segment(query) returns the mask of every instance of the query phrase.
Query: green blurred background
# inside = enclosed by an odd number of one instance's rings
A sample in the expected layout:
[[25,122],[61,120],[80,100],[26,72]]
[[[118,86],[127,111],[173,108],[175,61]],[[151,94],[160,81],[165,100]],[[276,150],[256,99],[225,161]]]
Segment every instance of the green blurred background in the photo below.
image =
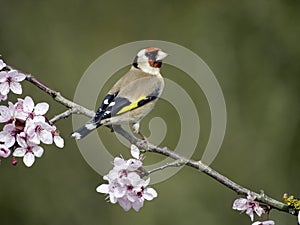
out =
[[[284,192],[300,196],[299,166],[300,98],[299,82],[300,62],[300,1],[293,0],[281,1],[191,1],[85,1],[81,0],[69,1],[2,1],[0,17],[0,52],[7,63],[34,75],[42,81],[72,99],[78,82],[87,67],[99,56],[110,49],[131,41],[155,39],[178,43],[197,53],[213,70],[223,90],[227,106],[228,118],[227,130],[223,146],[212,167],[240,184],[257,191],[263,189],[270,196],[280,200]],[[119,224],[154,224],[158,225],[175,224],[251,224],[250,219],[231,209],[232,202],[237,196],[234,192],[221,185],[209,177],[190,168],[185,168],[169,180],[154,186],[159,193],[159,197],[153,201],[145,203],[145,207],[138,213],[131,211],[125,213],[121,207],[107,203],[104,196],[95,192],[95,188],[102,182],[102,178],[90,168],[81,155],[74,140],[68,138],[68,134],[72,131],[70,118],[57,124],[66,142],[66,146],[63,150],[47,146],[43,157],[36,162],[32,168],[25,168],[21,162],[15,167],[11,166],[9,161],[2,160],[0,168],[0,225],[47,224],[51,225],[68,224]],[[181,79],[179,70],[165,66],[162,71],[167,77],[176,81],[187,87],[197,105],[203,130],[200,138],[199,149],[193,156],[200,159],[208,137],[210,120],[208,107],[202,92],[189,78]],[[56,103],[48,96],[29,84],[24,83],[24,94],[33,96],[36,102],[47,101],[51,103],[49,117],[63,111],[64,107]],[[126,155],[127,149],[115,141],[115,137],[103,128],[99,133],[113,153]],[[159,102],[158,107],[144,120],[142,129],[147,131],[147,122],[155,115],[166,115],[175,125],[178,114],[165,113],[163,102]],[[277,211],[271,211],[271,217],[278,224],[296,224],[296,218]],[[172,147],[176,146],[177,132],[169,133],[162,144]],[[147,159],[154,159],[148,154]]]

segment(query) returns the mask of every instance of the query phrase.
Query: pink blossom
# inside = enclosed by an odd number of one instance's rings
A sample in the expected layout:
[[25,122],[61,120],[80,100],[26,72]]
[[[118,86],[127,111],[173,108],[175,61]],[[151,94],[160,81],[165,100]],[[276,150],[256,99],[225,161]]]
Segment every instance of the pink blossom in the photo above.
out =
[[49,107],[48,103],[42,102],[44,103],[39,103],[35,105],[34,102],[31,97],[28,96],[23,99],[25,100],[19,99],[18,98],[18,102],[15,104],[16,112],[16,118],[20,119],[25,120],[28,118],[32,119],[36,116],[41,116],[45,115],[49,108]]
[[52,126],[51,126],[46,122],[45,121],[45,117],[41,116],[36,116],[32,119],[27,119],[26,124],[24,130],[28,136],[28,138],[27,136],[28,142],[38,145],[41,142],[45,144],[52,144],[53,142],[53,137],[51,132],[52,130]]
[[19,82],[25,80],[26,76],[23,74],[15,70],[11,70],[9,71],[1,71],[0,74],[0,91],[1,95],[5,96],[9,93],[10,89],[13,93],[18,94],[22,94],[22,88]]
[[243,198],[239,198],[234,201],[233,205],[233,209],[244,212],[250,217],[251,221],[255,220],[254,219],[254,211],[259,217],[265,212],[263,208],[258,205],[260,204],[256,201],[254,201],[255,199],[255,197],[250,194],[248,194],[247,199]]
[[35,157],[40,157],[43,155],[44,149],[41,147],[37,145],[32,145],[27,142],[26,137],[26,135],[23,131],[21,134],[17,135],[17,141],[20,147],[16,148],[13,153],[13,156],[18,157],[23,157],[23,161],[24,163],[27,167],[31,167],[35,161]]
[[157,192],[152,188],[148,187],[150,181],[150,177],[146,180],[142,179],[139,173],[138,169],[142,167],[142,162],[137,159],[133,159],[125,160],[121,158],[116,157],[114,161],[114,167],[108,174],[103,177],[103,179],[108,181],[108,184],[102,184],[96,188],[96,192],[108,194],[111,203],[119,203],[122,208],[126,211],[130,210],[131,207],[137,212],[143,205],[145,200],[151,200],[157,196]]
[[[40,143],[49,144],[55,143],[60,148],[64,148],[64,140],[59,135],[59,133],[54,125],[49,124],[44,115],[48,110],[50,106],[46,103],[39,103],[35,105],[31,97],[28,96],[23,99],[18,99],[18,102],[14,104],[8,101],[8,106],[0,106],[0,123],[6,123],[0,133],[0,141],[4,146],[0,156],[4,157],[9,155],[11,151],[7,151],[10,147],[16,148],[13,152],[13,156],[18,157],[23,157],[24,164],[29,167],[34,163],[36,157],[41,157],[45,149],[39,146]],[[13,161],[16,162],[16,161],[13,157]]]

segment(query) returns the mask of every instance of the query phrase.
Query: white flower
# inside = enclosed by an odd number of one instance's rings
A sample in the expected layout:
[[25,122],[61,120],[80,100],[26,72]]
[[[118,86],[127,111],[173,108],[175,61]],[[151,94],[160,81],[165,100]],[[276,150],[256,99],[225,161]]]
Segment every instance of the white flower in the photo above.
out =
[[0,60],[0,70],[2,70],[5,66],[6,68],[6,64],[2,61],[4,60]]
[[27,119],[26,124],[24,130],[25,132],[28,136],[28,142],[38,145],[41,142],[45,144],[51,144],[53,143],[52,128],[46,121],[45,123],[45,117],[43,116],[36,116],[32,119]]
[[137,212],[143,205],[145,200],[151,200],[157,196],[157,192],[152,188],[148,187],[150,181],[150,177],[146,180],[142,179],[138,171],[142,167],[142,163],[140,160],[134,159],[125,160],[121,158],[117,157],[114,160],[114,167],[108,174],[103,177],[103,179],[108,181],[108,184],[102,184],[97,187],[96,191],[100,193],[108,194],[111,203],[119,203],[122,208],[126,211],[130,210],[131,207]]
[[300,210],[298,213],[298,224],[300,225]]
[[29,145],[26,140],[26,134],[22,133],[18,135],[17,136],[17,141],[20,147],[16,148],[13,153],[13,156],[18,157],[23,157],[23,161],[24,163],[27,167],[31,167],[35,161],[35,157],[40,157],[42,156],[44,151],[43,148],[37,145]]
[[0,157],[7,158],[10,154],[11,151],[8,149],[6,145],[0,144]]
[[3,131],[0,132],[0,141],[3,142],[4,142],[5,146],[9,148],[13,146],[15,144],[16,136],[18,131],[15,126],[16,125],[9,123],[11,124],[7,124],[3,127]]
[[251,224],[254,225],[275,225],[275,222],[272,220],[269,220],[265,221],[257,221]]
[[39,104],[35,105],[31,97],[27,96],[24,100],[20,99],[17,100],[19,100],[18,103],[17,102],[15,106],[16,110],[16,118],[20,119],[25,120],[28,118],[32,119],[36,116],[41,116],[45,115],[49,108],[49,107],[48,103],[42,102],[44,103],[37,103]]
[[265,212],[263,208],[258,205],[260,204],[256,201],[254,201],[255,199],[255,197],[250,194],[248,194],[247,199],[243,198],[236,199],[233,204],[233,206],[232,208],[239,211],[246,212],[246,213],[250,218],[252,222],[254,219],[254,211],[259,217]]
[[1,71],[0,74],[0,91],[1,95],[5,96],[9,93],[10,89],[13,93],[18,94],[22,94],[22,87],[19,82],[23,81],[26,77],[25,75],[15,70],[11,70],[9,71]]

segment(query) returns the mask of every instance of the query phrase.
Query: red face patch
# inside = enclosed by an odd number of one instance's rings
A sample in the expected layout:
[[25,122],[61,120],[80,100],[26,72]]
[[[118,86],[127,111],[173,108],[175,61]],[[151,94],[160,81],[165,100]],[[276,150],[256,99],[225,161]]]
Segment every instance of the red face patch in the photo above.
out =
[[149,47],[151,48],[146,48],[145,51],[145,53],[150,52],[158,51],[161,49],[154,47]]
[[156,68],[160,68],[162,64],[163,63],[159,61],[149,60],[148,61],[149,65],[152,67]]

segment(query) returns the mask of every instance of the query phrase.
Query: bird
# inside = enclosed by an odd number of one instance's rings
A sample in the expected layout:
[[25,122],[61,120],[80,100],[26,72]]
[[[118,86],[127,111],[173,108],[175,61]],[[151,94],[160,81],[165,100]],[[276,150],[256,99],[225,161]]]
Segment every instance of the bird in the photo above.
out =
[[130,70],[115,83],[104,98],[94,117],[83,126],[72,133],[71,136],[78,140],[82,139],[94,130],[101,126],[105,126],[109,127],[113,130],[114,125],[130,124],[134,132],[140,135],[142,139],[146,140],[145,136],[140,131],[140,121],[151,111],[163,92],[164,86],[164,79],[160,73],[160,69],[162,65],[162,61],[169,55],[157,47],[149,47],[138,51],[138,52],[134,59]]

